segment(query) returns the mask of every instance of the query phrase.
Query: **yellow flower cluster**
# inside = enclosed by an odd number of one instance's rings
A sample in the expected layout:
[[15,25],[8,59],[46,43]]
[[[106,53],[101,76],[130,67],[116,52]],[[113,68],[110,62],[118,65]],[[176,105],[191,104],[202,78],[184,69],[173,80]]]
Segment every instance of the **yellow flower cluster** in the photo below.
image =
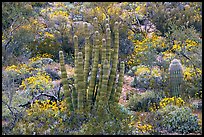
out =
[[48,32],[45,32],[45,36],[52,39],[53,37],[54,39],[54,35]]
[[45,8],[40,11],[40,12],[42,15],[46,15],[47,16],[48,15],[51,19],[55,17],[61,16],[67,19],[68,19],[69,14],[68,13],[67,11],[63,11],[62,9],[67,8],[67,6],[61,2],[54,2],[52,6],[55,8]]
[[170,60],[176,56],[177,55],[173,53],[167,50],[168,51],[163,52],[163,59],[166,60]]
[[32,107],[26,110],[28,116],[30,116],[34,114],[39,114],[48,112],[48,116],[51,117],[55,117],[57,116],[59,112],[64,112],[66,109],[67,111],[66,102],[64,101],[57,102],[48,100],[44,101],[35,100],[35,102],[30,106]]
[[60,11],[55,11],[49,15],[51,19],[52,18],[57,16],[68,17],[69,16],[67,12],[65,11],[58,10]]
[[187,39],[185,42],[186,44],[186,48],[189,52],[190,51],[194,48],[195,48],[200,44],[192,40]]
[[108,8],[107,13],[110,15],[114,14],[119,15],[121,14],[119,13],[123,13],[121,11],[121,7],[119,6],[118,6],[109,5]]
[[22,29],[29,30],[33,29],[32,28],[30,24],[26,25],[24,25],[20,27]]
[[[190,67],[186,67],[184,70],[184,80],[189,81],[187,80],[192,80],[193,77],[196,76],[196,72],[195,72],[194,68]],[[198,75],[202,75],[202,70],[201,70],[198,68],[196,68],[196,70],[198,74]]]
[[158,110],[159,108],[163,108],[168,105],[170,104],[173,105],[179,106],[179,107],[184,105],[185,103],[180,97],[176,98],[177,97],[173,97],[171,98],[166,98],[162,99],[159,103],[159,107],[156,103],[152,103],[150,108],[148,109],[152,112]]
[[172,50],[182,51],[181,50],[181,45],[176,43],[175,43],[172,48]]
[[140,123],[142,122],[137,122],[137,127],[140,132],[144,133],[150,131],[154,130],[153,129],[152,125],[148,124],[144,124],[144,125]]
[[54,2],[54,6],[59,7],[67,8],[65,7],[67,7],[64,3],[60,2]]
[[192,40],[188,39],[185,41],[187,45],[187,47],[190,46],[197,46],[198,44],[198,43]]
[[188,67],[184,69],[184,78],[185,80],[189,80],[192,79],[193,75],[192,70],[192,68]]
[[53,56],[53,55],[46,53],[42,54],[43,55],[39,54],[36,56],[39,56],[43,58],[52,58]]
[[198,120],[198,125],[202,127],[202,119],[200,117]]
[[20,84],[20,88],[24,88],[22,89],[24,90],[28,88],[31,89],[32,93],[34,90],[38,91],[38,90],[42,91],[46,90],[46,87],[49,86],[50,86],[50,88],[53,86],[51,82],[52,82],[52,79],[49,77],[51,76],[49,76],[44,73],[39,72],[35,75],[30,77],[23,80],[21,86]]
[[46,12],[50,12],[54,10],[51,8],[46,8],[44,9],[43,9],[39,12],[42,14]]
[[15,65],[10,65],[12,66],[8,66],[4,69],[7,71],[15,71],[19,73],[20,73],[19,67]]
[[31,58],[30,57],[29,62],[32,63],[43,58],[52,58],[53,56],[53,55],[46,53],[42,54],[37,54],[36,57]]
[[156,103],[152,103],[150,107],[149,106],[149,111],[152,112],[153,112],[159,109],[159,107],[160,106],[156,105]]
[[37,57],[33,57],[29,59],[29,62],[32,63],[36,61],[41,59],[41,57],[39,56],[35,56]]
[[141,75],[145,73],[150,73],[150,69],[147,67],[142,65],[137,67],[137,71],[135,73],[136,77],[137,76]]
[[[128,39],[132,40],[132,41],[134,44],[135,45],[133,53],[129,56],[128,57],[129,59],[127,63],[129,65],[136,65],[140,63],[141,61],[138,59],[141,57],[143,57],[145,50],[146,52],[149,48],[164,47],[162,48],[166,47],[164,40],[162,40],[162,37],[160,37],[153,33],[151,36],[147,36],[142,40],[134,40],[134,32],[133,34],[130,30],[128,33]],[[137,58],[137,60],[134,59]]]
[[97,19],[101,21],[105,20],[106,18],[106,14],[105,14],[103,9],[102,8],[97,6],[97,7],[94,8],[90,10],[90,16],[97,16]]
[[185,103],[180,97],[176,98],[177,97],[174,97],[170,98],[165,98],[161,100],[159,104],[161,108],[165,107],[165,106],[170,104],[174,105],[179,106],[179,107],[184,105]]
[[14,71],[18,73],[19,74],[29,72],[33,70],[34,69],[25,64],[17,64],[19,65],[15,65],[7,66],[5,69],[5,71]]
[[160,77],[161,75],[161,70],[157,67],[153,67],[151,71],[151,76],[156,77]]

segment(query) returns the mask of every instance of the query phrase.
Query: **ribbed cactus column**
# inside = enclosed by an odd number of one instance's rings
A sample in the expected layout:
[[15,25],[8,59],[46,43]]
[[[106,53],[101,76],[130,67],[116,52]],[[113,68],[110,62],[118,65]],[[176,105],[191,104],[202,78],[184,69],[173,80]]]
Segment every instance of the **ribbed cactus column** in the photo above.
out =
[[[105,63],[106,57],[106,40],[104,39],[102,39],[102,54],[101,52],[102,56],[101,59],[101,63],[100,76],[98,90],[98,92],[100,92],[102,83],[103,69],[103,64]],[[100,93],[96,93],[99,95],[100,95]]]
[[79,52],[78,55],[78,60],[77,58],[78,62],[76,70],[77,68],[77,71],[78,75],[77,73],[78,79],[77,77],[78,83],[78,107],[80,111],[81,112],[84,108],[84,101],[85,87],[84,89],[85,85],[84,80],[83,65],[83,56],[82,52]]
[[84,23],[85,39],[85,52],[84,67],[84,79],[85,87],[84,102],[84,108],[87,104],[87,94],[88,90],[87,92],[88,82],[88,77],[90,62],[90,53],[91,51],[89,41],[88,26],[88,24],[86,23]]
[[182,66],[179,60],[175,59],[173,61],[172,59],[170,66],[169,65],[170,77],[170,90],[171,88],[170,94],[172,97],[175,96],[179,97],[177,96],[181,95],[181,85],[183,78],[183,73]]
[[[106,31],[107,47],[107,52],[106,50],[107,54],[106,52],[107,55],[108,63],[110,63],[111,58],[110,60],[111,56],[111,33],[110,28],[107,28]],[[109,26],[107,23],[108,27],[109,27]]]
[[98,20],[96,16],[93,20],[94,32],[97,31],[98,31]]
[[99,33],[98,31],[95,32],[94,45],[94,50],[93,48],[94,55],[92,69],[91,74],[91,78],[89,83],[88,94],[88,104],[91,106],[93,102],[91,101],[93,101],[93,97],[95,88],[96,78],[98,68],[99,52],[99,47],[98,42],[99,44],[99,37],[98,39]]
[[125,66],[124,62],[121,62],[120,67],[120,71],[118,81],[118,83],[115,94],[114,95],[114,99],[115,103],[118,103],[120,96],[120,95],[122,91],[123,84],[124,78],[124,74]]
[[71,92],[68,87],[69,83],[68,85],[67,74],[65,66],[64,59],[63,51],[59,51],[59,55],[61,70],[61,78],[63,86],[64,94],[67,99],[66,100],[66,101],[68,105],[69,110],[72,111],[74,110],[73,107],[71,96]]
[[113,55],[112,67],[110,75],[110,78],[108,84],[108,92],[110,92],[110,99],[111,101],[113,94],[114,96],[114,90],[115,92],[114,88],[115,80],[117,71],[118,57],[119,41],[119,26],[118,22],[115,22],[114,31],[115,35],[114,44],[114,48],[113,46],[114,50]]
[[102,85],[101,86],[100,101],[104,102],[104,106],[105,105],[108,103],[108,99],[110,99],[106,97],[108,97],[107,87],[109,76],[108,71],[110,67],[109,63],[108,63],[107,59],[104,61],[103,70]]
[[78,78],[77,74],[78,74],[77,70],[78,66],[76,65],[78,64],[77,57],[78,59],[77,55],[78,57],[77,53],[79,52],[78,43],[78,38],[76,35],[72,38],[74,39],[74,43],[75,53],[74,51],[75,59],[75,68],[74,72],[75,70],[74,77],[74,81],[75,91],[73,93],[73,98],[72,98],[75,111],[78,107],[78,92],[77,94],[78,88],[78,83],[77,76]]

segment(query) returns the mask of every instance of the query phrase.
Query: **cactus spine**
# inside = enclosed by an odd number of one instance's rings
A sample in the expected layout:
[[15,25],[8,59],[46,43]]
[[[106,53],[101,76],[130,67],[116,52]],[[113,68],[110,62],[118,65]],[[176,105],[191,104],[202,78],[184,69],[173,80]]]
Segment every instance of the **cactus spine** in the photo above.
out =
[[182,66],[179,60],[175,59],[173,61],[172,59],[170,66],[169,65],[170,77],[170,88],[171,90],[170,95],[172,96],[176,96],[178,97],[181,93],[181,84],[183,79],[183,75]]
[[[124,62],[121,62],[118,83],[116,83],[117,70],[118,60],[119,38],[119,25],[117,21],[115,24],[114,34],[115,34],[113,50],[113,58],[111,58],[111,32],[109,26],[110,25],[106,25],[106,39],[102,39],[102,47],[100,44],[99,36],[100,36],[98,31],[95,31],[93,41],[92,47],[89,42],[89,38],[87,35],[88,27],[86,23],[84,25],[85,35],[86,33],[85,40],[86,40],[85,44],[85,48],[84,59],[83,58],[83,54],[79,51],[78,44],[77,40],[78,40],[77,36],[74,36],[75,58],[75,73],[74,77],[75,77],[74,85],[76,90],[77,96],[75,95],[69,96],[70,94],[67,84],[69,83],[65,82],[63,84],[65,92],[67,93],[66,96],[68,96],[68,101],[70,106],[74,105],[74,110],[77,109],[81,112],[86,112],[91,110],[96,107],[96,109],[105,107],[111,103],[113,103],[113,105],[118,102],[120,94],[122,90],[123,81],[124,73]],[[60,51],[60,62],[62,71],[66,71],[64,67],[64,62],[61,61],[64,60],[62,51]],[[99,28],[98,27],[97,20],[95,17],[94,22],[95,29]],[[99,69],[98,64],[101,61],[101,66]],[[100,70],[100,74],[97,78],[97,74]],[[76,98],[70,101],[70,97]],[[66,73],[63,77],[65,81]],[[91,71],[90,76],[89,75],[89,70]],[[108,100],[112,100],[110,103]],[[101,51],[101,54],[98,52]],[[92,61],[92,64],[89,62]]]

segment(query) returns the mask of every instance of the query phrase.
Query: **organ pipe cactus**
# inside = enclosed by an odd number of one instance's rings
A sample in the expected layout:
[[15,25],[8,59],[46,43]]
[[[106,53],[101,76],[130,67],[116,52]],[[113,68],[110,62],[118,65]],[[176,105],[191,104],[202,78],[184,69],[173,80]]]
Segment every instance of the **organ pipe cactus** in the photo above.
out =
[[[94,108],[95,109],[106,107],[111,102],[113,107],[119,100],[120,94],[122,90],[124,73],[124,62],[121,62],[119,76],[118,81],[117,78],[118,54],[119,44],[119,23],[116,21],[114,29],[114,44],[111,49],[111,32],[108,24],[106,24],[106,37],[100,40],[99,37],[101,36],[98,31],[95,31],[93,39],[93,45],[89,42],[90,40],[88,34],[88,28],[87,23],[84,23],[85,37],[85,45],[84,60],[83,58],[83,54],[80,50],[78,46],[78,40],[77,36],[74,36],[75,58],[75,72],[74,79],[75,92],[69,91],[66,80],[67,74],[66,76],[66,71],[64,65],[63,51],[60,51],[60,64],[61,66],[63,87],[66,94],[64,95],[67,97],[68,103],[70,110],[75,111],[85,112],[90,111]],[[98,27],[97,20],[98,19],[94,18],[94,24],[96,30]],[[101,64],[101,66],[98,65],[99,61]],[[70,95],[75,93],[78,95]],[[71,97],[74,98],[76,99],[71,99]],[[102,43],[102,45],[99,44]]]
[[170,89],[171,89],[170,94],[171,96],[175,96],[179,97],[177,96],[181,95],[181,86],[183,78],[183,73],[182,66],[179,60],[175,59],[173,61],[172,59],[170,66],[169,65],[170,77]]
[[60,61],[61,71],[61,78],[63,86],[65,96],[67,97],[66,100],[67,104],[68,102],[68,107],[70,111],[73,111],[73,106],[71,96],[71,92],[68,87],[67,74],[64,61],[64,56],[62,51],[60,51],[59,54]]

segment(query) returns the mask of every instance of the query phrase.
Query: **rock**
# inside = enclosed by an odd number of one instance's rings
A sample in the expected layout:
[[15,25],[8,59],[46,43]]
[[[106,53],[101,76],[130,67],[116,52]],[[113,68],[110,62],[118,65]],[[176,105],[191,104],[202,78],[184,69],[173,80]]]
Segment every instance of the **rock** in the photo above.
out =
[[41,60],[44,65],[51,64],[53,63],[53,59],[49,58],[42,58]]
[[36,68],[42,68],[43,63],[42,62],[41,60],[38,60],[34,62],[31,64],[31,67]]
[[134,74],[132,70],[129,70],[127,74],[130,76],[134,76]]
[[60,80],[60,76],[59,76],[58,72],[55,71],[49,68],[46,68],[45,70],[48,75],[53,79],[51,80]]
[[135,67],[134,65],[132,68],[133,71],[136,71],[137,69],[136,65]]

